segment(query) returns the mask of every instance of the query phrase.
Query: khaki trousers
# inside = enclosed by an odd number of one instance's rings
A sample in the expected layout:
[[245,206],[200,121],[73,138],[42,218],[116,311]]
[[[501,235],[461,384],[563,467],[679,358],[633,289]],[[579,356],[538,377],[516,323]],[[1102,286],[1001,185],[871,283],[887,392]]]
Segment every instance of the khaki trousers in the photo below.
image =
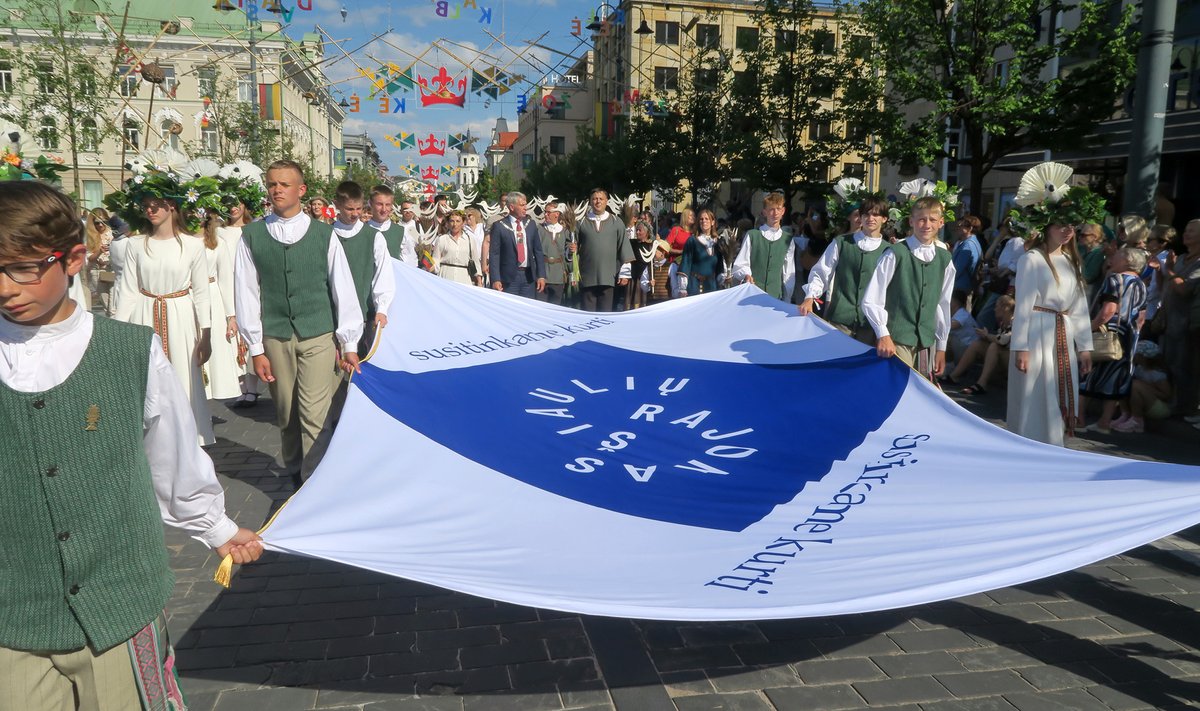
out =
[[874,347],[877,343],[877,339],[873,329],[869,325],[861,326],[856,329],[843,324],[832,322],[828,323],[844,334],[866,345]]
[[96,654],[89,648],[65,653],[31,652],[0,648],[0,711],[136,711],[142,707],[128,647],[121,644],[101,654]]
[[895,342],[895,356],[923,377],[932,381],[935,353],[933,348],[917,348],[901,344]]
[[320,453],[313,450],[327,425],[331,402],[340,377],[336,366],[337,352],[334,336],[330,333],[307,339],[300,339],[294,334],[290,340],[263,338],[264,352],[270,363],[275,382],[268,384],[277,409],[277,424],[281,431],[283,464],[290,474],[299,473],[303,476],[310,474],[319,462]]

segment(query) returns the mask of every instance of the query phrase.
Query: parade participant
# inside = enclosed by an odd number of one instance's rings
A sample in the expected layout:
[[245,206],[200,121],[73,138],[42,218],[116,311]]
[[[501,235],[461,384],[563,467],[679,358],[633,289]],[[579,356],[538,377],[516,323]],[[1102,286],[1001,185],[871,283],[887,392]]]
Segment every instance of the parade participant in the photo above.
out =
[[862,198],[855,210],[860,229],[852,234],[844,234],[832,240],[820,259],[812,268],[808,284],[804,286],[805,297],[798,307],[800,315],[810,315],[817,300],[830,293],[824,316],[829,323],[842,332],[867,345],[876,346],[876,337],[861,308],[864,293],[885,248],[881,230],[888,218],[889,205],[886,199],[877,195],[868,195]]
[[408,200],[403,200],[400,204],[401,218],[397,225],[402,231],[399,249],[394,255],[404,264],[414,267],[419,267],[418,243],[419,237],[419,229],[416,219],[414,204]]
[[[670,263],[670,244],[664,239],[649,240],[651,255],[647,268],[642,271],[638,284],[642,295],[643,305],[649,305],[670,300],[672,291],[679,292],[678,288],[672,289],[673,284],[677,284],[676,273],[676,265]],[[639,240],[639,260],[641,251],[645,249],[646,242]],[[649,223],[646,222],[644,230],[649,234]],[[639,228],[639,233],[643,230]]]
[[541,230],[542,251],[546,262],[546,288],[538,295],[538,299],[561,305],[569,275],[565,268],[571,245],[574,241],[574,237],[561,222],[563,209],[561,203],[553,201],[545,206],[545,220]]
[[635,309],[649,304],[651,295],[650,285],[654,283],[653,270],[657,252],[652,220],[644,217],[639,219],[634,228],[635,232],[633,243],[634,259],[630,266],[630,275],[633,293],[626,300],[627,309]]
[[[0,502],[0,523],[8,552],[0,581],[4,602],[0,614],[0,701],[26,711],[149,708],[148,697],[184,706],[175,675],[175,654],[167,635],[163,608],[175,588],[160,521],[182,529],[239,564],[256,560],[263,551],[256,533],[238,526],[225,515],[224,494],[209,458],[199,447],[189,405],[153,331],[89,314],[66,297],[69,278],[83,267],[82,227],[71,199],[45,184],[26,181],[0,184],[0,304],[0,414],[12,439],[0,455],[6,475]],[[18,485],[20,471],[48,477],[45,487]]]
[[932,380],[943,373],[951,319],[950,304],[955,272],[950,252],[937,244],[937,235],[943,224],[944,209],[940,200],[934,197],[922,197],[916,201],[909,216],[913,234],[887,248],[880,257],[862,298],[862,312],[877,336],[877,354],[883,358],[896,357],[923,376]]
[[358,345],[358,357],[365,357],[374,342],[377,330],[386,326],[388,310],[394,297],[395,289],[394,274],[390,266],[389,247],[386,234],[368,227],[362,220],[364,194],[361,185],[352,181],[344,181],[335,188],[335,206],[339,215],[332,228],[341,244],[354,281],[359,307],[364,319],[363,334]]
[[233,252],[219,236],[219,229],[223,222],[216,210],[206,214],[201,234],[196,237],[203,242],[208,274],[210,314],[210,325],[217,330],[218,336],[210,338],[212,351],[205,368],[204,386],[207,399],[225,400],[237,398],[243,394],[239,384],[239,377],[243,369],[238,363],[238,345],[233,290]]
[[[228,218],[223,226],[218,228],[218,235],[230,255],[231,263],[235,258],[243,227],[262,214],[266,195],[261,176],[257,175],[243,177],[233,176],[223,179],[220,188]],[[240,396],[229,406],[236,409],[255,407],[260,394],[261,381],[254,371],[252,361],[248,356],[247,343],[241,338],[236,318],[227,323],[226,340],[234,346],[240,375]],[[233,288],[231,283],[229,292],[232,299]]]
[[600,188],[594,188],[589,196],[590,210],[578,226],[577,236],[578,242],[577,257],[579,261],[580,283],[583,311],[612,311],[614,284],[623,287],[629,283],[628,278],[617,278],[622,265],[632,262],[633,252],[623,224],[608,211],[609,192]]
[[[118,295],[114,318],[125,322],[153,327],[160,338],[166,355],[190,401],[201,443],[206,445],[215,443],[210,411],[205,393],[201,368],[209,359],[211,352],[210,330],[212,314],[210,302],[209,271],[203,243],[193,238],[179,207],[187,193],[172,174],[164,172],[154,172],[143,177],[142,183],[131,181],[124,192],[124,217],[141,235],[128,238],[124,254],[124,268],[115,287]],[[140,206],[140,213],[134,213],[135,206]]]
[[480,258],[473,241],[465,230],[466,215],[462,211],[452,210],[446,218],[446,231],[439,235],[433,245],[433,256],[436,264],[435,273],[442,278],[469,286],[477,286],[482,285],[481,271],[479,266]]
[[1021,207],[1016,216],[1038,233],[1026,242],[1026,252],[1019,258],[1014,286],[1016,303],[1011,337],[1007,407],[1007,429],[1031,439],[1062,446],[1065,433],[1072,433],[1079,416],[1079,378],[1091,370],[1092,337],[1080,257],[1074,242],[1076,224],[1097,222],[1102,213],[1103,200],[1082,186],[1065,188],[1073,170],[1060,164],[1044,163],[1028,171],[1022,178],[1015,202]]
[[762,212],[764,222],[756,229],[748,230],[733,266],[733,279],[735,283],[747,283],[754,284],[771,296],[784,301],[791,301],[795,276],[794,246],[791,230],[780,225],[785,212],[784,195],[776,192],[764,196]]
[[689,237],[686,242],[679,260],[677,293],[683,297],[717,290],[722,286],[723,270],[723,262],[718,247],[718,239],[715,214],[710,209],[702,209],[698,215],[696,233]]
[[266,185],[274,213],[265,220],[244,226],[235,261],[235,300],[239,323],[258,376],[268,383],[277,409],[277,422],[281,432],[283,462],[296,488],[315,467],[317,456],[308,456],[324,428],[333,392],[338,384],[338,347],[341,351],[340,365],[345,371],[358,369],[357,345],[362,334],[363,316],[346,256],[331,227],[302,214],[300,200],[306,191],[303,169],[293,161],[280,159],[267,168]]
[[670,261],[676,264],[684,253],[684,249],[696,226],[695,222],[696,212],[690,207],[684,209],[680,214],[680,223],[671,228],[665,239],[671,246],[671,252]]
[[331,224],[334,221],[328,201],[320,197],[314,197],[308,203],[308,208],[306,212],[313,220],[327,224]]
[[93,295],[92,305],[99,304],[105,315],[111,315],[111,292],[115,282],[114,274],[110,271],[110,249],[113,239],[113,232],[108,224],[109,214],[102,208],[96,208],[85,215],[87,230],[86,242],[88,247],[87,257],[90,287]]
[[384,237],[388,254],[394,258],[400,259],[406,233],[405,228],[391,220],[394,213],[394,192],[389,186],[380,184],[371,188],[368,201],[369,217],[367,224]]
[[493,289],[531,298],[544,290],[546,282],[546,271],[539,229],[534,221],[527,216],[527,200],[525,195],[519,192],[510,192],[504,198],[510,216],[493,224],[490,232],[489,251],[490,280]]

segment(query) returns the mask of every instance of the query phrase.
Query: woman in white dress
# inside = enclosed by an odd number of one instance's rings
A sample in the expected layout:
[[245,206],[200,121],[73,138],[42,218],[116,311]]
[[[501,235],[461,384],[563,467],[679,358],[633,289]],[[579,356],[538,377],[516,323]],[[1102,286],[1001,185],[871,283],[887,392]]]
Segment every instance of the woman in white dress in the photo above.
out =
[[115,288],[119,294],[114,319],[153,327],[161,339],[167,356],[192,405],[201,444],[207,445],[215,442],[211,418],[202,380],[201,367],[209,358],[211,313],[207,264],[204,245],[200,240],[187,237],[176,204],[164,198],[148,197],[143,200],[144,216],[149,225],[148,234],[128,237],[124,256],[125,266]]
[[481,273],[479,252],[470,236],[464,231],[465,217],[463,211],[455,210],[446,217],[447,232],[439,235],[433,246],[433,255],[436,265],[436,272],[439,277],[467,285],[481,285]]
[[[245,344],[240,340],[236,317],[227,323],[227,333],[235,353],[235,358],[239,363],[239,397],[229,406],[238,409],[254,407],[260,395],[261,383],[253,368],[252,362],[246,354]],[[242,228],[251,221],[252,211],[237,194],[226,194],[225,198],[229,212],[229,218],[224,226],[218,227],[218,236],[232,258],[236,255],[236,251],[241,239]]]
[[217,234],[222,221],[218,214],[209,213],[206,218],[202,234],[198,239],[203,242],[208,270],[209,298],[212,329],[217,330],[217,337],[211,338],[212,352],[206,366],[205,391],[208,399],[227,400],[241,396],[239,377],[245,368],[238,365],[237,352],[237,327],[234,312],[233,277],[233,252]]
[[1010,430],[1025,437],[1060,446],[1064,444],[1064,432],[1072,434],[1080,413],[1079,381],[1090,371],[1092,343],[1090,322],[1077,250],[1074,243],[1075,229],[1071,224],[1050,224],[1045,231],[1027,242],[1026,252],[1018,261],[1014,284],[1016,304],[1010,347],[1007,424]]

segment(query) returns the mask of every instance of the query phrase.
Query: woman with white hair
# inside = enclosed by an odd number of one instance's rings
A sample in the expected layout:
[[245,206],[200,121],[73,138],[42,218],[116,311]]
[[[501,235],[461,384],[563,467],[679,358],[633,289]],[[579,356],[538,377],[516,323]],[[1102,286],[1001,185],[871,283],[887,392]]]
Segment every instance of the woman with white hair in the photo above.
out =
[[[1120,359],[1097,362],[1094,357],[1093,368],[1081,385],[1081,413],[1086,416],[1088,399],[1099,399],[1103,402],[1100,420],[1082,430],[1108,434],[1114,427],[1123,427],[1130,416],[1129,399],[1133,373],[1132,363],[1146,301],[1146,284],[1139,278],[1147,260],[1145,251],[1135,247],[1123,247],[1116,252],[1110,262],[1110,270],[1092,307],[1091,327],[1094,333],[1103,329],[1116,333],[1122,352]],[[1114,421],[1113,417],[1118,402],[1126,414]]]

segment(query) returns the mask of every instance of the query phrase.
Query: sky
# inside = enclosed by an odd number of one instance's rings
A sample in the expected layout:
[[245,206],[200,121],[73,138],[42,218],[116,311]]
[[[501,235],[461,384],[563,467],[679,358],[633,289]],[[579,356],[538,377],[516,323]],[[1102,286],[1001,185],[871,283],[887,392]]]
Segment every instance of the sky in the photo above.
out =
[[[548,49],[530,47],[528,40],[576,57],[588,48],[572,31],[572,20],[579,17],[585,26],[597,7],[578,0],[411,0],[389,4],[380,0],[311,0],[312,10],[301,0],[286,31],[297,38],[319,26],[326,41],[325,73],[335,100],[360,96],[360,112],[348,114],[343,126],[344,134],[369,134],[393,175],[400,175],[400,167],[413,162],[419,166],[457,164],[457,153],[448,150],[445,159],[419,156],[417,150],[397,148],[384,138],[406,132],[423,138],[434,132],[438,137],[470,131],[480,155],[487,146],[497,117],[504,116],[515,131],[519,93],[532,95],[538,82],[548,75],[565,74],[571,61]],[[470,76],[465,64],[472,63],[477,70],[495,66],[527,78],[497,99],[468,92],[466,106],[422,106],[416,90],[395,95],[404,99],[404,113],[380,113],[380,101],[368,98],[374,89],[369,79],[360,76],[360,69],[376,70],[387,61],[406,68],[415,61],[413,76],[434,76],[443,65],[452,77]],[[491,23],[480,21],[490,9]],[[443,3],[445,17],[438,16],[439,3]],[[285,7],[297,0],[283,0]]]

